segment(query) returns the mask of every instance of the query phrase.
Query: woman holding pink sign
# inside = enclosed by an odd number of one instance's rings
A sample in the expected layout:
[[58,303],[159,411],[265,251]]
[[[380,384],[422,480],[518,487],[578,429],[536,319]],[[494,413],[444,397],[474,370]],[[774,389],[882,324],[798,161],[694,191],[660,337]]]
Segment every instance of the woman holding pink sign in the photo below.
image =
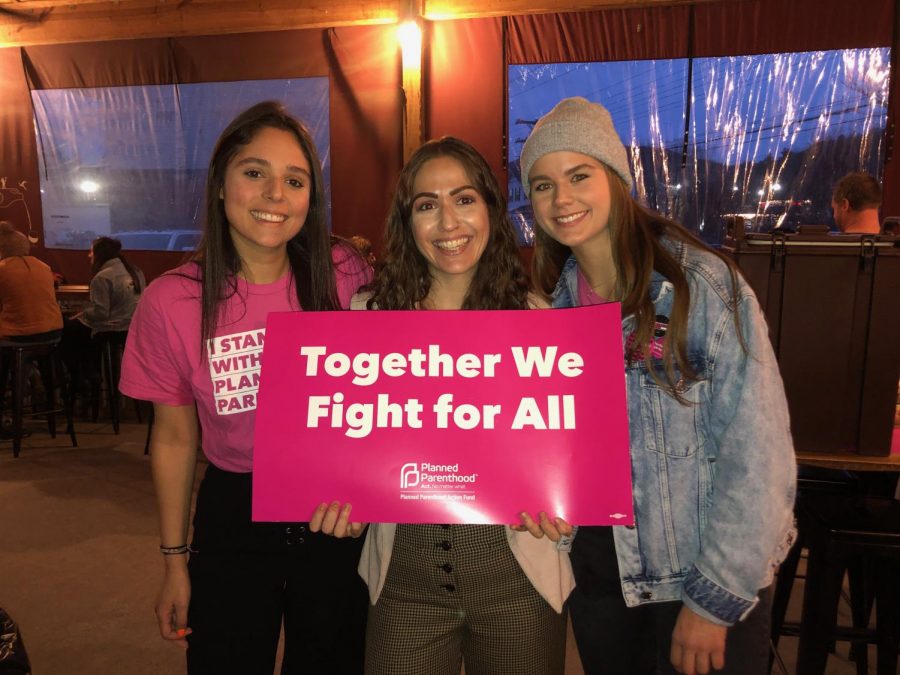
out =
[[[632,198],[628,156],[606,108],[581,98],[565,99],[536,123],[521,152],[522,175],[537,221],[534,281],[556,308],[621,301],[636,527],[580,527],[571,550],[578,585],[570,601],[576,638],[587,675],[602,673],[706,673],[755,674],[767,672],[772,574],[793,542],[792,512],[795,484],[795,463],[783,385],[757,298],[732,263],[679,225],[642,206]],[[533,534],[554,538],[572,532],[567,523],[545,519],[528,525]]]
[[[282,673],[358,674],[363,668],[365,589],[356,572],[360,546],[308,531],[306,523],[251,523],[253,439],[260,360],[269,312],[345,309],[357,288],[369,280],[368,267],[348,245],[332,246],[326,225],[324,184],[319,161],[310,133],[278,103],[263,102],[238,115],[222,133],[214,149],[207,176],[205,233],[194,260],[160,277],[146,289],[132,321],[119,386],[129,397],[153,401],[155,418],[151,447],[165,575],[155,608],[162,637],[186,649],[189,674],[273,673],[281,628],[285,634]],[[198,446],[201,438],[208,466],[198,492],[190,547],[187,538]]]
[[[499,525],[371,524],[359,568],[370,594],[366,649],[367,675],[457,675],[464,660],[467,675],[562,675],[565,661],[566,601],[573,582],[568,555],[551,542]],[[507,214],[504,194],[483,157],[467,143],[448,137],[427,143],[414,153],[401,172],[387,222],[383,263],[369,292],[354,298],[353,308],[387,310],[525,309],[533,305],[528,292],[528,282],[517,250],[515,233]],[[350,522],[351,504],[321,504],[310,522],[311,528],[343,537],[361,535],[364,525]]]

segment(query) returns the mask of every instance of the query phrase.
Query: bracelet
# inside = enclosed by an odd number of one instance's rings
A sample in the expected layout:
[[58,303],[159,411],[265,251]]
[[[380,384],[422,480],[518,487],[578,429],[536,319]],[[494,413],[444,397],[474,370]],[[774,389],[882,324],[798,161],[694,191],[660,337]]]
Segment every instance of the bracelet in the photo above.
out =
[[159,548],[161,554],[166,555],[179,555],[188,553],[190,550],[188,544],[183,544],[178,546],[172,547],[166,547],[161,545]]

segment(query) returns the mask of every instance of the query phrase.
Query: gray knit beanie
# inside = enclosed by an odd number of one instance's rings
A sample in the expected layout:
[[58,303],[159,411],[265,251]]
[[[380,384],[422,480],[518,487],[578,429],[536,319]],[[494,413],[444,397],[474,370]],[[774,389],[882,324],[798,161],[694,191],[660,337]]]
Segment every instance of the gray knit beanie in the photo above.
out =
[[580,97],[573,97],[562,100],[549,112],[538,120],[523,147],[520,159],[522,181],[526,194],[530,194],[529,174],[534,163],[545,154],[558,151],[569,151],[581,153],[595,158],[608,166],[624,180],[629,190],[633,184],[625,148],[613,125],[612,119],[607,109],[603,106]]

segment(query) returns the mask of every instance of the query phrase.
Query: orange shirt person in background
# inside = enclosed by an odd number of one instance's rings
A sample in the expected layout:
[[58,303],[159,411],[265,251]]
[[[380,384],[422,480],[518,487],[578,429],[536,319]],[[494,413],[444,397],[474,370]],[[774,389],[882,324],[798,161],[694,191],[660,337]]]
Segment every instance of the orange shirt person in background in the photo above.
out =
[[53,273],[48,265],[29,254],[30,246],[27,237],[6,220],[0,223],[0,339],[30,342],[48,340],[60,336],[63,323],[61,312],[55,296]]

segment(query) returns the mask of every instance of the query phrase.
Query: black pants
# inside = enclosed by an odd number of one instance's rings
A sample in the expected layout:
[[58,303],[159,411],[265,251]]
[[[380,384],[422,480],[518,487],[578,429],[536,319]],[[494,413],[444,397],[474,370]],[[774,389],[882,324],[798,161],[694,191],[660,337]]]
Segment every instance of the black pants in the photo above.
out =
[[[676,673],[669,660],[672,630],[682,606],[682,602],[666,602],[627,608],[621,595],[593,597],[578,593],[577,586],[570,599],[570,608],[576,641],[586,675],[616,675],[623,672],[632,675],[670,674]],[[726,639],[725,668],[711,672],[733,675],[758,675],[768,672],[770,618],[772,601],[772,586],[760,591],[760,601],[747,618],[729,628]]]
[[[670,661],[671,635],[682,605],[681,601],[652,603],[630,608],[625,604],[618,578],[618,572],[611,528],[580,528],[576,540],[572,558],[577,585],[569,599],[574,634],[583,666],[586,675],[668,675],[676,673]],[[729,628],[726,639],[725,669],[712,671],[726,675],[759,675],[768,672],[769,646],[773,590],[771,586],[759,591],[759,602],[745,619]]]
[[64,325],[61,346],[61,354],[63,362],[69,375],[70,393],[73,397],[82,392],[87,393],[93,391],[94,387],[93,381],[97,381],[99,386],[99,354],[96,343],[91,336],[91,328],[77,319],[66,319]]
[[192,589],[188,623],[194,632],[188,637],[188,672],[192,675],[253,675],[273,672],[280,629],[284,621],[285,643],[282,674],[358,674],[363,672],[365,626],[368,596],[357,569],[362,540],[339,539],[309,532],[307,523],[251,523],[251,474],[228,473],[210,465],[199,489],[192,547],[189,566]]

